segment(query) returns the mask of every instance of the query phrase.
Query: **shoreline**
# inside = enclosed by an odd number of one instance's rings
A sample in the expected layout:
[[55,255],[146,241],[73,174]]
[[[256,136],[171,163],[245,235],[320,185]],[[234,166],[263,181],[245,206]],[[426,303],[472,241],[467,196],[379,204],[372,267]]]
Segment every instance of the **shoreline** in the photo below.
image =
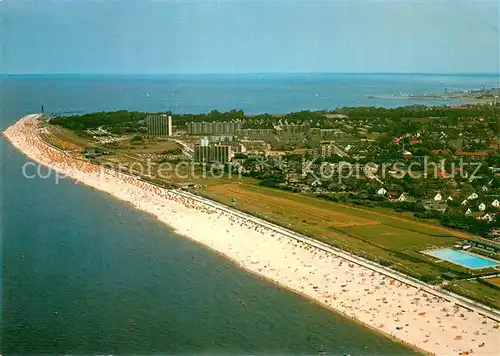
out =
[[431,285],[425,283],[413,277],[409,276],[385,266],[380,265],[375,262],[333,246],[299,233],[253,215],[235,209],[204,197],[187,192],[181,191],[177,194],[187,195],[198,201],[205,201],[208,205],[217,206],[222,210],[231,211],[231,213],[244,218],[258,222],[262,226],[267,227],[274,231],[280,232],[296,240],[300,241],[317,248],[331,253],[355,264],[376,272],[385,276],[409,285],[446,300],[455,304],[470,310],[479,309],[478,312],[491,319],[496,322],[500,322],[500,311],[449,291],[445,290],[438,290]]
[[313,303],[325,309],[361,326],[369,329],[373,332],[381,336],[398,343],[412,350],[425,355],[435,355],[427,351],[387,333],[352,316],[350,316],[338,310],[319,300],[315,299],[304,293],[293,289],[281,283],[259,274],[249,269],[242,265],[236,260],[201,242],[192,239],[186,235],[179,235],[180,237],[187,238],[196,243],[211,251],[217,255],[225,259],[236,267],[242,269],[254,277],[263,280],[276,286],[281,289],[283,289],[296,295],[303,299]]
[[[296,295],[300,298],[338,315],[358,325],[368,329],[380,336],[402,345],[409,349],[424,355],[435,355],[427,351],[383,331],[358,319],[332,307],[306,294],[249,269],[233,258],[215,249],[211,246],[203,242],[194,239],[186,235],[181,234],[172,226],[164,222],[161,222],[166,228],[170,230],[171,234],[181,238],[186,238],[200,246],[209,250],[213,253],[225,260],[235,268],[239,268],[254,277],[272,284],[278,287],[278,289],[283,289]],[[97,190],[104,193],[110,197],[121,201],[129,205],[131,209],[138,210],[131,202],[120,199],[111,193],[91,186],[85,185],[86,189]],[[142,210],[140,211],[152,216],[156,221],[161,219],[155,214]],[[80,181],[71,177],[67,177],[74,185]],[[14,146],[15,148],[28,159],[30,158],[25,152]],[[54,146],[50,147],[63,153],[63,151]],[[12,145],[12,143],[8,137],[4,135],[9,143]]]
[[[461,354],[473,349],[474,354],[485,355],[500,355],[500,330],[497,323],[475,311],[470,311],[443,298],[429,293],[399,279],[392,278],[337,254],[326,251],[281,233],[279,227],[272,229],[254,222],[242,215],[237,215],[189,196],[155,186],[143,181],[76,159],[44,143],[36,134],[41,127],[36,121],[37,115],[28,115],[9,127],[4,134],[10,142],[26,156],[94,189],[103,191],[118,199],[130,203],[132,207],[149,213],[174,230],[175,234],[186,237],[207,247],[248,272],[274,283],[375,331],[418,351],[433,354]],[[205,236],[208,228],[213,236]]]

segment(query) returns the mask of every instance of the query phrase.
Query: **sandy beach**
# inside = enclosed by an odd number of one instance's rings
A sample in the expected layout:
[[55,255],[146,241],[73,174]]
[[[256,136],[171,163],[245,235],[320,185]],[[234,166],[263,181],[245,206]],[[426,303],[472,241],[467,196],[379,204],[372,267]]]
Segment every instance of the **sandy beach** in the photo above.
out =
[[38,115],[28,115],[7,129],[4,134],[13,145],[31,159],[86,185],[105,192],[131,204],[136,208],[152,214],[180,234],[209,247],[231,259],[241,267],[306,296],[330,308],[423,351],[438,355],[500,355],[500,324],[474,310],[464,308],[403,281],[394,279],[334,253],[325,251],[295,239],[268,227],[177,192],[161,188],[142,181],[131,176],[97,166],[89,162],[76,159],[46,144],[38,135],[44,126],[36,120]]

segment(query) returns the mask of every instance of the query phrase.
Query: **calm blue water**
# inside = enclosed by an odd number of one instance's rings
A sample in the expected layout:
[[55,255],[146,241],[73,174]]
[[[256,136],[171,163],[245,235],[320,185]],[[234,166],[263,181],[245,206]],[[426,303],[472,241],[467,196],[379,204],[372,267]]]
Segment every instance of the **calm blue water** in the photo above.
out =
[[461,251],[448,248],[444,248],[427,252],[428,254],[453,263],[464,266],[471,269],[476,269],[493,267],[499,264],[492,260],[480,257],[481,256],[471,254],[464,251]]
[[[223,258],[171,232],[148,215],[137,211],[103,193],[65,181],[58,185],[51,180],[30,180],[22,178],[21,171],[25,158],[0,138],[1,151],[0,200],[2,259],[2,285],[1,354],[14,354],[160,354],[224,353],[229,354],[314,354],[322,343],[330,354],[376,355],[400,355],[411,353],[402,346],[293,294],[259,279],[235,267]],[[212,109],[226,110],[236,107],[251,113],[266,112],[283,112],[306,109],[333,108],[343,105],[372,104],[366,95],[399,92],[436,91],[496,85],[498,78],[469,77],[326,75],[280,75],[244,76],[172,76],[150,77],[61,76],[0,77],[0,128],[4,128],[25,114],[38,111],[43,103],[47,112],[108,110],[122,108],[146,111],[200,112]],[[402,104],[392,101],[386,105]]]
[[39,110],[43,102],[46,112],[108,110],[121,109],[152,111],[190,112],[194,113],[205,112],[213,109],[226,110],[237,108],[251,114],[262,113],[280,113],[303,110],[333,109],[340,106],[374,105],[392,107],[420,103],[432,105],[443,105],[448,102],[441,101],[389,100],[371,100],[367,96],[400,93],[442,93],[446,89],[450,91],[487,87],[500,87],[500,76],[402,75],[324,74],[250,74],[230,75],[223,75],[104,76],[74,76],[69,75],[51,76],[6,76],[0,78],[8,89],[3,91],[4,101],[9,103],[15,100],[17,106],[27,111]]

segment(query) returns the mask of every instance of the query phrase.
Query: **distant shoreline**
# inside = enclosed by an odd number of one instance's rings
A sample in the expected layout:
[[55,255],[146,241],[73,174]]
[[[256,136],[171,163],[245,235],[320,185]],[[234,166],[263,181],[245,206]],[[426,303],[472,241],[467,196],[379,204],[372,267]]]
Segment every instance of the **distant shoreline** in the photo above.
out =
[[128,76],[132,77],[137,76],[151,77],[158,76],[231,76],[254,75],[336,75],[340,76],[349,75],[358,75],[409,76],[433,76],[456,77],[483,77],[500,78],[500,73],[472,73],[468,72],[446,73],[433,73],[397,72],[313,72],[203,72],[197,73],[181,72],[177,73],[173,72],[169,73],[100,73],[96,72],[82,73],[75,72],[77,73],[0,73],[0,77],[21,77],[60,76],[98,76],[119,77]]

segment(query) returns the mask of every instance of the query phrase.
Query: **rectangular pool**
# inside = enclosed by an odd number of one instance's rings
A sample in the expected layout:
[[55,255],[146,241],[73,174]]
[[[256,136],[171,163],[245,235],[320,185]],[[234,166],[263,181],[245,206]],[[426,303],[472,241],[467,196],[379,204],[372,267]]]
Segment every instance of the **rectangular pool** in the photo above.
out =
[[499,265],[499,262],[492,259],[464,251],[451,249],[452,248],[445,248],[441,249],[422,251],[422,253],[465,267],[471,269],[478,269],[494,267]]

